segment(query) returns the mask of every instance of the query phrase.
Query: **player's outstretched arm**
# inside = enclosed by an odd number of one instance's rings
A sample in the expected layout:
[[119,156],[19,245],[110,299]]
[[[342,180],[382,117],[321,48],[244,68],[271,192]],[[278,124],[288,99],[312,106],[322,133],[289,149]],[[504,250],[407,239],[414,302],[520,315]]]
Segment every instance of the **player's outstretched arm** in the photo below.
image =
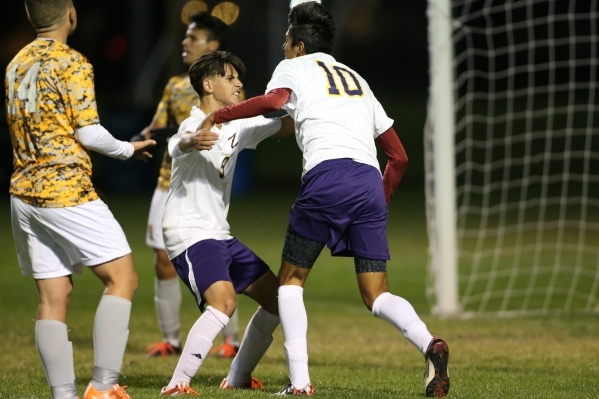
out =
[[383,175],[383,182],[386,200],[389,204],[390,199],[397,187],[407,166],[408,160],[406,152],[393,127],[391,127],[375,139],[376,143],[383,149],[388,158],[386,166]]
[[224,107],[208,114],[206,118],[197,130],[209,130],[215,124],[241,119],[249,118],[277,111],[288,101],[292,91],[286,88],[278,88],[270,91],[264,95],[251,98],[240,103]]
[[99,124],[93,124],[76,129],[77,138],[82,145],[88,149],[98,152],[111,157],[122,159],[127,159],[133,156],[139,159],[146,160],[152,157],[150,154],[142,150],[156,144],[154,140],[146,140],[139,142],[133,143],[117,140],[103,127]]

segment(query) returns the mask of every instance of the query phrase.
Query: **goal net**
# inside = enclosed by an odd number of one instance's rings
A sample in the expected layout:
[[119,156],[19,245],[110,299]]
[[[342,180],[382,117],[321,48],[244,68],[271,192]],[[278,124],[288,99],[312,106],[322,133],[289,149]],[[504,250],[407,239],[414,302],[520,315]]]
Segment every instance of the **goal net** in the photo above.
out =
[[[479,0],[429,0],[429,37],[431,61],[431,89],[425,139],[427,210],[430,251],[427,293],[436,314],[491,315],[507,316],[533,314],[599,313],[599,99],[597,91],[598,67],[598,0],[517,0],[513,1]],[[443,93],[443,73],[447,68],[451,80]],[[450,212],[442,212],[443,203],[455,204]],[[450,252],[443,252],[443,242]]]

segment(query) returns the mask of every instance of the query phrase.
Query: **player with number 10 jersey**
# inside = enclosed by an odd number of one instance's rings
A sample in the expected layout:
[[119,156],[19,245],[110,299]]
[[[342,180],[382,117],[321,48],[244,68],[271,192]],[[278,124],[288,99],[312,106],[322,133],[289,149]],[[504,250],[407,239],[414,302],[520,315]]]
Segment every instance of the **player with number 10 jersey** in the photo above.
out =
[[365,80],[348,67],[336,61],[330,54],[316,53],[282,61],[275,70],[265,92],[283,88],[292,89],[292,94],[283,108],[291,115],[295,122],[297,142],[303,153],[303,174],[325,160],[347,158],[379,168],[374,139],[391,127],[394,122],[386,114]]

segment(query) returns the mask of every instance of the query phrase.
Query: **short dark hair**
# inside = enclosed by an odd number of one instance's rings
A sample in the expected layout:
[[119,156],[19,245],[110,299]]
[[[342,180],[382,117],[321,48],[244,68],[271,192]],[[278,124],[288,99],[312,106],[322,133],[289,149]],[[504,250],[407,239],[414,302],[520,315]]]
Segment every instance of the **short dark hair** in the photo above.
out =
[[292,45],[297,45],[300,41],[304,43],[307,54],[321,52],[331,54],[335,38],[335,24],[333,18],[326,8],[316,1],[307,2],[301,3],[292,8],[288,17],[289,26],[289,31],[292,41]]
[[214,51],[205,54],[194,61],[189,68],[189,75],[191,84],[201,98],[204,94],[203,85],[202,83],[205,78],[212,76],[225,76],[226,72],[226,66],[229,65],[234,68],[239,75],[240,79],[245,74],[246,70],[244,63],[240,58],[229,52],[223,51]]
[[195,23],[196,28],[205,31],[209,42],[215,40],[219,42],[219,50],[226,50],[230,37],[230,27],[220,19],[205,11],[197,11],[189,15],[189,23]]
[[67,9],[72,6],[72,0],[24,0],[24,2],[27,12],[29,18],[35,26],[38,31],[46,29],[58,24],[61,23]]

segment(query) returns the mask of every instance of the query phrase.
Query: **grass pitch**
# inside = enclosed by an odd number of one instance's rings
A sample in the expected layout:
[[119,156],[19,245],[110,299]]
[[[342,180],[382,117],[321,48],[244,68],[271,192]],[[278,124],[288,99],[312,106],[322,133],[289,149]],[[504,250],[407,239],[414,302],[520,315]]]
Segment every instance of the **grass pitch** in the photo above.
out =
[[[599,320],[592,316],[503,319],[443,320],[432,318],[423,292],[427,260],[423,194],[419,191],[399,191],[392,200],[388,234],[393,259],[388,263],[390,290],[411,302],[427,324],[431,332],[444,338],[450,346],[451,398],[597,398],[599,390],[599,344],[596,338],[599,327]],[[416,349],[388,324],[373,317],[361,303],[353,271],[353,262],[346,258],[331,258],[325,248],[308,281],[305,296],[309,320],[309,349],[311,378],[319,398],[420,398],[425,396],[421,382],[425,362]],[[10,229],[10,215],[7,198],[3,198],[0,207],[0,248],[3,258],[0,277],[0,398],[50,398],[50,392],[34,343],[34,325],[37,297],[33,280],[20,276]],[[177,358],[148,359],[143,350],[150,343],[160,339],[153,302],[153,282],[152,251],[144,246],[144,232],[150,195],[137,198],[108,198],[107,202],[127,234],[140,278],[140,286],[135,298],[130,325],[130,336],[122,370],[121,385],[128,385],[131,398],[157,398],[161,387],[167,384],[176,364]],[[229,217],[233,234],[250,247],[277,271],[287,222],[287,212],[296,193],[271,195],[259,194],[233,199]],[[275,331],[275,341],[253,374],[265,383],[265,391],[218,391],[217,386],[227,373],[231,360],[209,357],[192,382],[192,387],[208,398],[266,398],[287,384],[281,330]],[[71,303],[68,325],[74,348],[77,381],[81,395],[93,372],[92,327],[94,312],[102,291],[101,283],[86,269],[83,274],[74,278],[75,288]],[[199,315],[191,296],[184,287],[181,315],[183,339]],[[240,323],[243,328],[255,310],[255,303],[242,296],[240,300]]]

